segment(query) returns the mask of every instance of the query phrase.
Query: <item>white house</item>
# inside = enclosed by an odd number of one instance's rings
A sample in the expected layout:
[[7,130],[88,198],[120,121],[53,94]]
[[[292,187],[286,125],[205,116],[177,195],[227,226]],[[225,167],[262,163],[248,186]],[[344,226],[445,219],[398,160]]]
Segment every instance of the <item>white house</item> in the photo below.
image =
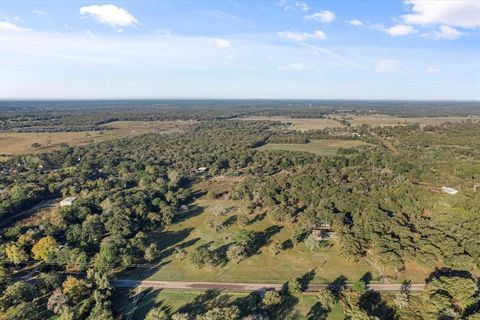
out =
[[68,197],[60,201],[60,207],[69,206],[71,206],[73,203],[77,198],[78,197]]
[[442,192],[453,195],[458,193],[459,191],[457,189],[449,187],[443,187],[441,188]]

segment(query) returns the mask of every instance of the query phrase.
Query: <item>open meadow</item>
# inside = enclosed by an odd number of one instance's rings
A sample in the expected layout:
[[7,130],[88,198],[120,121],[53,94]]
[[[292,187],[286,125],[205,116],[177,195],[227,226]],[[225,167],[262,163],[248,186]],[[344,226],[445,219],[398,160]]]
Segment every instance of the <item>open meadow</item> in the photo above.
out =
[[[242,282],[249,283],[283,283],[294,277],[300,277],[313,270],[315,274],[312,283],[328,283],[343,275],[353,282],[359,279],[368,272],[373,273],[372,282],[384,282],[378,270],[364,260],[354,261],[345,259],[340,253],[340,246],[337,238],[324,242],[320,249],[313,252],[303,243],[286,249],[274,256],[268,249],[268,244],[273,241],[288,242],[293,226],[289,223],[273,223],[263,210],[249,215],[250,222],[245,226],[238,226],[238,216],[244,212],[246,202],[221,199],[208,199],[206,193],[211,190],[221,194],[231,188],[239,179],[216,181],[209,180],[195,185],[193,189],[199,197],[189,206],[189,210],[181,214],[178,220],[163,231],[152,235],[161,251],[161,258],[158,265],[141,268],[135,268],[122,274],[119,278],[172,281]],[[222,252],[232,241],[233,235],[241,229],[251,230],[260,237],[263,244],[256,253],[238,263],[228,262],[214,268],[197,268],[185,258],[180,259],[176,253],[176,248],[184,248],[187,254],[202,245],[208,244],[211,248]],[[398,273],[398,281],[405,279],[422,282],[426,274],[422,272],[416,272],[413,268],[405,274]],[[209,220],[219,217],[214,213],[220,211],[227,212],[220,217],[226,227],[216,232],[209,224]]]
[[[117,121],[100,126],[106,129],[102,131],[59,132],[0,132],[0,160],[17,155],[33,154],[51,151],[59,148],[61,144],[67,143],[70,146],[78,146],[102,142],[114,139],[134,136],[149,133],[168,133],[178,131],[184,127],[191,124],[191,122],[177,121],[168,122],[164,121]],[[32,146],[34,143],[39,145]]]
[[338,121],[333,119],[327,118],[293,118],[278,116],[270,116],[272,117],[264,116],[253,116],[249,117],[241,118],[242,120],[265,121],[278,121],[284,123],[290,123],[291,125],[290,129],[295,130],[299,130],[303,131],[310,130],[319,130],[329,128],[337,128],[345,126]]
[[269,143],[258,148],[258,150],[275,150],[292,151],[309,152],[321,155],[334,155],[339,148],[352,148],[361,146],[365,146],[369,145],[369,144],[359,140],[345,140],[323,139],[315,139],[305,144],[277,144]]
[[407,125],[411,124],[430,125],[436,125],[448,122],[455,123],[464,121],[469,120],[480,120],[480,116],[474,116],[440,117],[403,117],[393,116],[382,114],[358,115],[352,115],[354,114],[340,117],[334,117],[335,119],[340,120],[345,120],[349,122],[352,126],[360,126],[364,124],[374,126],[384,126]]
[[342,122],[348,122],[352,126],[360,126],[364,124],[374,126],[389,126],[415,124],[426,125],[435,125],[448,122],[455,123],[470,120],[479,121],[480,117],[478,116],[435,117],[404,117],[392,116],[384,114],[372,114],[362,115],[348,114],[341,116],[332,113],[325,118],[294,118],[278,116],[274,116],[270,117],[266,116],[254,116],[242,118],[244,120],[269,121],[278,121],[291,124],[290,129],[303,131],[314,130],[320,130],[328,128],[335,128],[346,127]]

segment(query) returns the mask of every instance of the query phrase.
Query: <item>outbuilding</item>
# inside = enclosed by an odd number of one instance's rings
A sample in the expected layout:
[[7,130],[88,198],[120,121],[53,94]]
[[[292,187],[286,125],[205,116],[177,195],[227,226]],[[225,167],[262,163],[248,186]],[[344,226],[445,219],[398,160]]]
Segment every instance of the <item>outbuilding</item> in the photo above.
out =
[[78,197],[67,197],[60,201],[60,207],[69,206],[71,206],[73,203],[77,198]]
[[312,229],[312,235],[317,241],[326,240],[327,240],[335,236],[335,232],[331,229],[330,225],[326,223],[322,223],[319,227],[315,228]]

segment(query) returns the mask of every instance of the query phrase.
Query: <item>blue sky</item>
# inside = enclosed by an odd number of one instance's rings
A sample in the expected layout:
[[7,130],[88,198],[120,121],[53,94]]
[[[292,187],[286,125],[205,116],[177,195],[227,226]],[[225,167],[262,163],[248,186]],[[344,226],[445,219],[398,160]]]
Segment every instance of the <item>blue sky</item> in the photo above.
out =
[[0,98],[86,99],[93,98],[216,98],[397,99],[480,100],[480,2],[456,0],[327,1],[276,0],[265,1],[0,1]]

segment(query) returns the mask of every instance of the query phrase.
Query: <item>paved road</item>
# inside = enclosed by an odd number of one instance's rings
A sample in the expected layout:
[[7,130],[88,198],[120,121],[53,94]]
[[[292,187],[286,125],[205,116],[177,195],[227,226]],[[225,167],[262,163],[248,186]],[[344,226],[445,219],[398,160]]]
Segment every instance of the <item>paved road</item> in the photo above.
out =
[[[250,283],[230,283],[208,282],[184,282],[160,281],[120,279],[113,281],[113,285],[117,287],[128,288],[137,288],[135,287],[146,288],[171,289],[176,290],[206,290],[213,289],[237,291],[254,291],[262,289],[271,289],[280,290],[283,286],[283,284],[272,284]],[[400,291],[402,284],[372,284],[368,287],[377,291]],[[308,286],[307,292],[314,292],[328,287],[328,284],[313,284]],[[425,284],[412,284],[410,288],[411,291],[423,291]],[[347,284],[347,288],[351,287],[351,284]]]

